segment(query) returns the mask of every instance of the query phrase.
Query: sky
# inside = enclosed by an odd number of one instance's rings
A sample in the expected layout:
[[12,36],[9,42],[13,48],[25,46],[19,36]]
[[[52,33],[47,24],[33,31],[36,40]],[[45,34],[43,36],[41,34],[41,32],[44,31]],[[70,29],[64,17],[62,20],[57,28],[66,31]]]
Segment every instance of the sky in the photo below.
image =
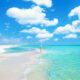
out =
[[27,45],[40,45],[40,43],[44,44],[45,45],[80,45],[80,0],[0,0],[0,44],[3,45],[7,44],[12,45],[12,44]]

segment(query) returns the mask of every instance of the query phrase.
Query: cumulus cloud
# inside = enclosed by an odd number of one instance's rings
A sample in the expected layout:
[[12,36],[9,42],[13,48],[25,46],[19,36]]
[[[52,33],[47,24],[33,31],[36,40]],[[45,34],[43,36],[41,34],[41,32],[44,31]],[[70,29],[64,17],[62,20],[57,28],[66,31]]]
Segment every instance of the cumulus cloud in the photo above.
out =
[[49,32],[45,30],[47,29],[44,29],[40,30],[42,29],[35,27],[30,28],[32,29],[23,30],[20,32],[27,33],[35,34],[40,33],[44,33]]
[[46,38],[50,38],[53,37],[53,33],[49,33],[46,29],[42,29],[35,27],[30,28],[32,29],[24,30],[20,31],[24,33],[36,34],[36,38],[44,38],[42,39]]
[[65,36],[64,35],[63,39],[68,38],[77,38],[78,37],[77,34],[69,34]]
[[54,26],[58,24],[58,20],[59,19],[55,18],[52,20],[47,20],[49,19],[43,20],[43,24],[45,24],[47,26]]
[[80,31],[80,20],[77,20],[73,21],[71,25],[69,24],[68,24],[63,27],[59,27],[53,32],[56,34],[61,34],[74,33],[79,33]]
[[80,6],[77,7],[71,10],[68,16],[71,17],[77,15],[79,19],[77,20],[72,21],[72,24],[66,24],[65,26],[61,26],[56,29],[53,33],[56,34],[69,34],[63,37],[64,38],[77,38],[77,34],[75,33],[80,33]]
[[55,18],[52,20],[48,20],[50,19],[46,18],[46,14],[44,13],[44,9],[39,7],[40,6],[35,6],[29,9],[20,9],[15,7],[11,8],[8,9],[6,14],[10,17],[14,18],[18,23],[23,24],[32,24],[30,25],[39,24],[44,24],[46,26],[54,26],[58,24],[58,20],[59,19]]
[[76,20],[72,22],[72,25],[75,27],[80,27],[80,20]]
[[46,33],[40,33],[36,35],[36,38],[49,38],[53,37],[53,34],[48,32],[44,32]]
[[77,15],[80,20],[80,6],[79,6],[75,8],[71,10],[71,11],[68,16],[71,17]]
[[52,0],[23,0],[26,1],[32,1],[38,5],[40,6],[43,5],[41,6],[51,7],[52,5]]
[[57,34],[65,34],[71,32],[73,32],[74,29],[73,28],[70,24],[68,24],[63,27],[58,27],[55,31],[54,33]]

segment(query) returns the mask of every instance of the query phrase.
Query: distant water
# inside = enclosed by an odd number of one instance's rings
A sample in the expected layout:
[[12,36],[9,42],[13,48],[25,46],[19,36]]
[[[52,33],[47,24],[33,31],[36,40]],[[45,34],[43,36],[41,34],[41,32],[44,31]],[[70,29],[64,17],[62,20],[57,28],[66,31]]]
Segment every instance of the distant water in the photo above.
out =
[[[46,70],[44,70],[47,76],[47,80],[80,80],[80,46],[42,46],[43,49],[47,51],[47,53],[45,54],[41,54],[43,55],[39,58],[44,59],[42,60],[46,62],[44,63],[48,63],[48,64],[45,69]],[[6,51],[11,52],[22,52],[30,50],[35,50],[33,49],[38,48],[41,46],[37,46],[31,45],[30,46],[26,45],[24,46],[23,44],[22,46],[10,48]]]

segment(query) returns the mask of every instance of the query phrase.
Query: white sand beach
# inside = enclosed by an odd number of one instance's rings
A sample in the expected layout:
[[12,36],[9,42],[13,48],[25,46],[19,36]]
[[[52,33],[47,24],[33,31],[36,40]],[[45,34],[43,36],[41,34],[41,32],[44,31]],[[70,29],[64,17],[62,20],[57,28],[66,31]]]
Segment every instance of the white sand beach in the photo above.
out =
[[[35,52],[31,52],[17,53],[2,54],[0,54],[0,80],[24,80],[25,76],[26,73],[30,71],[28,70],[35,66],[38,65],[39,61],[40,62],[39,58],[38,58],[40,54],[38,50]],[[3,46],[3,48],[1,48],[3,51],[4,53],[4,48],[10,47],[12,46]]]

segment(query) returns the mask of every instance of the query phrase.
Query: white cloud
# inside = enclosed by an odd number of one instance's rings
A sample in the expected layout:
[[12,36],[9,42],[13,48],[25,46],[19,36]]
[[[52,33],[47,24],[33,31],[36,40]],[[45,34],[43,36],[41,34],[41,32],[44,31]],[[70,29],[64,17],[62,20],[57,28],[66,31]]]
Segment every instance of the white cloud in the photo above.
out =
[[28,39],[33,38],[30,36],[25,37]]
[[35,34],[38,33],[45,32],[45,29],[41,30],[40,29],[36,27],[32,27],[31,29],[23,30],[20,32],[27,33]]
[[36,34],[36,38],[44,38],[42,39],[46,38],[50,38],[53,37],[53,33],[49,33],[46,29],[42,29],[35,27],[30,28],[32,29],[24,30],[20,31],[24,33]]
[[71,17],[77,15],[79,18],[78,20],[76,20],[72,21],[72,24],[66,24],[66,25],[62,27],[62,26],[59,27],[52,33],[57,34],[69,34],[63,37],[64,38],[77,38],[77,34],[74,33],[80,33],[80,11],[80,6],[79,6],[75,8],[71,10],[71,11],[68,16]]
[[80,6],[77,7],[73,8],[75,9],[72,9],[68,16],[71,17],[77,15],[79,19],[72,22],[72,26],[75,28],[75,32],[80,32]]
[[46,26],[54,26],[58,24],[58,20],[59,19],[55,18],[52,20],[48,20],[50,19],[46,18],[46,14],[44,13],[44,9],[43,9],[38,6],[35,6],[29,9],[20,9],[15,7],[8,9],[6,14],[10,17],[14,18],[18,23],[23,24],[33,24],[31,25],[36,24],[44,24]]
[[74,28],[69,24],[68,24],[63,27],[59,27],[53,32],[56,34],[66,34],[70,32],[73,32],[74,30]]
[[55,37],[54,41],[58,41],[60,39],[56,38]]
[[71,17],[77,15],[80,20],[80,6],[79,6],[75,8],[71,10],[71,11],[68,16]]
[[50,26],[53,25],[53,26],[58,24],[58,19],[54,18],[53,20],[49,21],[48,19],[44,20],[43,19],[43,24],[46,24],[46,26]]
[[42,29],[35,27],[33,27],[30,29],[20,31],[24,33],[29,33],[34,34],[41,33],[44,34],[42,33],[47,33],[49,32],[45,30],[47,29]]
[[63,39],[68,38],[77,38],[78,37],[77,34],[69,34],[65,36],[64,35]]
[[32,1],[38,5],[42,5],[47,7],[51,7],[52,5],[52,0],[23,0],[26,1]]
[[63,27],[58,27],[54,32],[54,34],[61,34],[74,33],[79,33],[80,31],[80,20],[77,20],[73,21],[71,25],[69,24],[68,24]]
[[48,32],[44,33],[40,33],[36,35],[36,38],[44,38],[42,39],[46,38],[50,38],[53,37],[53,34]]
[[72,25],[76,27],[80,27],[80,20],[76,20],[72,22]]
[[[57,28],[54,32],[54,34],[62,34],[75,33],[79,33],[80,31],[80,20],[75,20],[75,21],[72,22],[72,24],[66,24],[66,25],[62,27],[62,26]],[[79,6],[75,8],[71,10],[71,11],[68,16],[70,17],[73,16],[78,15],[79,19],[80,19],[80,6]]]

